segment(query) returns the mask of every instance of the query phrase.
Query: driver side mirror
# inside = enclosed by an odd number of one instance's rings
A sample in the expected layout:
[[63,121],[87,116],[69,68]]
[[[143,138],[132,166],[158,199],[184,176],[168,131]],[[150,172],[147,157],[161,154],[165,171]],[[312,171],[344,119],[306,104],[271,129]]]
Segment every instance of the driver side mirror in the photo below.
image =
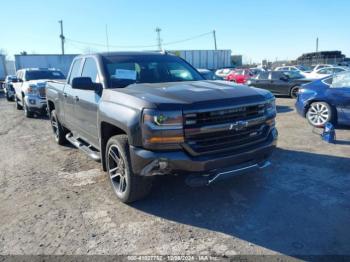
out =
[[280,80],[285,81],[289,81],[289,77],[286,76],[282,76],[281,75]]
[[72,83],[72,87],[73,89],[86,90],[96,90],[96,86],[92,81],[90,77],[75,77],[77,78],[73,78]]

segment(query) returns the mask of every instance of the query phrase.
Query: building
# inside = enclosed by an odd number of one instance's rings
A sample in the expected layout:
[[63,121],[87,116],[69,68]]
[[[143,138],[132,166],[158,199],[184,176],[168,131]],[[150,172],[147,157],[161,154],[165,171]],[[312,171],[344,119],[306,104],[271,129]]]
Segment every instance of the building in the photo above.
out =
[[319,52],[315,52],[309,53],[304,54],[297,59],[297,64],[306,65],[310,65],[308,66],[319,64],[338,64],[342,63],[345,59],[345,55],[342,54],[341,51],[323,51]]

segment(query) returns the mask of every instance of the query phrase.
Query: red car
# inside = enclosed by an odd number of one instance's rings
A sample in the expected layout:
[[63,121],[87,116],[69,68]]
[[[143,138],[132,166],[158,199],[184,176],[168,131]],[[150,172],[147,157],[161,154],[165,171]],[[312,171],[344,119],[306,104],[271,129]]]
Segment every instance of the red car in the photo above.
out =
[[236,69],[231,72],[231,73],[226,76],[226,80],[229,81],[235,82],[241,84],[245,84],[254,74],[250,71],[252,70],[246,69]]

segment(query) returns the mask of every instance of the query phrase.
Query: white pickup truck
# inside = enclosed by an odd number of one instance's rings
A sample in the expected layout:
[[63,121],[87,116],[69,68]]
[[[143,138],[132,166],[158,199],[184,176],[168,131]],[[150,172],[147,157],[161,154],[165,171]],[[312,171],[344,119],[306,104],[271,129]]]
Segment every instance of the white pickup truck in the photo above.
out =
[[26,117],[31,117],[35,114],[46,114],[46,93],[45,89],[47,80],[57,80],[66,79],[62,72],[56,69],[40,68],[30,68],[18,70],[16,75],[17,81],[13,85],[15,92],[15,96],[16,106],[19,111],[23,109]]

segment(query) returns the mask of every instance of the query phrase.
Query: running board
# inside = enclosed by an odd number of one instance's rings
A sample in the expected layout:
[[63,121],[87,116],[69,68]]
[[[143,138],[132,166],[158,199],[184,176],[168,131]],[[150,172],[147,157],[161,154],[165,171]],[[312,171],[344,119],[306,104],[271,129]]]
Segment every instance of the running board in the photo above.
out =
[[101,162],[101,157],[99,152],[95,150],[94,149],[92,146],[88,146],[86,145],[78,139],[74,137],[72,133],[68,133],[66,136],[66,139],[73,145],[80,150],[86,154],[94,160],[99,162],[100,160]]

